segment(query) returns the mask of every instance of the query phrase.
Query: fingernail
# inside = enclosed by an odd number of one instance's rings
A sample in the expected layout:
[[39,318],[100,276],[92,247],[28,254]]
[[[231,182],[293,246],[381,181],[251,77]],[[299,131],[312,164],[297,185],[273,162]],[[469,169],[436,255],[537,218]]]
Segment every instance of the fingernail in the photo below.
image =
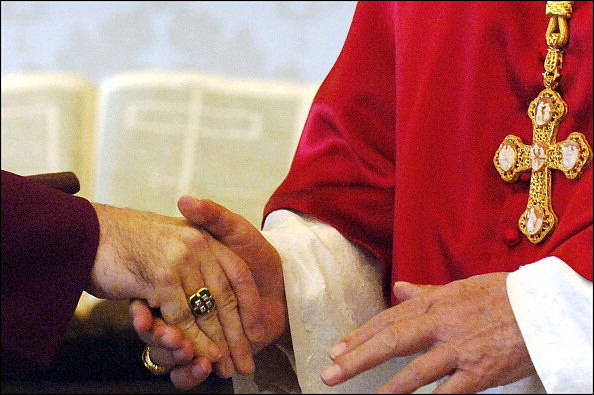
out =
[[211,359],[213,361],[218,361],[222,358],[223,354],[219,347],[213,344],[214,345],[210,345],[208,351],[211,356],[210,360]]
[[212,373],[212,365],[208,360],[203,357],[198,357],[196,360],[192,361],[192,365],[191,371],[194,377],[199,378],[197,379],[203,380]]
[[164,343],[165,345],[169,347],[174,344],[174,337],[171,333],[167,333],[163,335],[161,339]]
[[346,351],[346,345],[344,342],[340,342],[331,347],[331,348],[328,353],[329,357],[333,360],[340,355]]
[[266,329],[263,324],[259,323],[258,323],[251,326],[248,331],[248,336],[249,340],[253,343],[260,342],[264,339],[266,333]]
[[321,376],[323,382],[327,385],[332,385],[337,383],[338,382],[338,378],[341,373],[341,369],[339,365],[333,364],[331,364],[331,365],[327,367],[322,371]]
[[210,374],[207,367],[206,367],[202,361],[198,361],[200,362],[198,364],[194,364],[191,369],[192,375],[196,378],[202,380]]
[[177,363],[183,363],[189,360],[191,360],[191,354],[188,353],[186,349],[182,348],[181,349],[175,350],[173,354],[174,358]]

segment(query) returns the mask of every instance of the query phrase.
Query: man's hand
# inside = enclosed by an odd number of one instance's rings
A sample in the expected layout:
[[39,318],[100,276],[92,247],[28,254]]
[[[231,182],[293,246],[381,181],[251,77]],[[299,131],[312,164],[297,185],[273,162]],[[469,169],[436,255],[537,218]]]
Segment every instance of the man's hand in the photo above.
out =
[[[244,374],[253,372],[254,366],[250,342],[243,329],[237,306],[236,292],[247,295],[259,303],[257,289],[246,265],[239,257],[224,247],[203,230],[184,218],[176,218],[98,204],[94,204],[100,223],[100,242],[87,292],[101,298],[116,299],[145,299],[150,307],[159,308],[162,316],[167,322],[178,327],[192,344],[194,353],[215,362],[215,370],[221,377],[229,377],[237,371]],[[195,317],[189,307],[187,297],[206,285],[215,299],[216,309],[203,317]],[[250,310],[248,305],[244,313],[253,317],[254,326],[260,322],[261,311],[255,308]]]
[[390,380],[378,389],[378,393],[409,393],[446,376],[450,376],[435,389],[435,393],[468,393],[481,391],[491,387],[508,384],[536,373],[516,322],[506,292],[507,273],[491,273],[457,281],[441,286],[416,285],[401,282],[394,285],[394,294],[402,303],[381,313],[334,345],[328,353],[333,363],[322,372],[322,381],[331,387],[392,358],[406,356],[423,352]]
[[[243,285],[237,280],[250,277],[246,275],[236,279],[232,279],[228,272],[232,267],[227,264],[229,260],[223,261],[222,266],[229,278],[239,303],[239,310],[246,333],[251,342],[255,353],[278,339],[288,328],[288,319],[280,254],[276,250],[250,222],[241,216],[210,200],[199,200],[189,196],[182,196],[178,202],[178,207],[181,213],[191,222],[204,228],[222,244],[236,254],[246,263],[258,289],[261,301],[254,298],[252,294],[239,292],[238,286]],[[262,315],[247,314],[256,310]]]
[[[234,267],[229,259],[222,260],[221,265],[234,289],[244,330],[251,343],[254,353],[276,340],[288,329],[288,322],[280,257],[277,252],[254,226],[242,217],[209,200],[199,200],[186,196],[177,201],[180,212],[193,223],[200,225],[211,233],[219,241],[245,261],[249,267]],[[150,358],[155,363],[172,369],[170,376],[173,384],[180,389],[187,390],[201,383],[208,374],[209,361],[199,356],[188,362],[185,357],[181,331],[173,325],[168,325],[158,318],[152,316],[146,304],[135,301],[130,308],[135,328],[141,339],[151,346]],[[241,283],[242,278],[251,278],[255,281],[259,291],[254,295],[251,287]],[[245,271],[245,276],[233,275],[233,271]]]

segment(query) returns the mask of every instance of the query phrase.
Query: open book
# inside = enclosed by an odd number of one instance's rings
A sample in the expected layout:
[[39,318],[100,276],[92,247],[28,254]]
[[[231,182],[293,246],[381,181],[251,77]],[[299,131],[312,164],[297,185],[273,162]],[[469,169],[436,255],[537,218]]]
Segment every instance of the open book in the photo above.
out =
[[[75,172],[80,182],[79,195],[97,202],[173,216],[181,216],[177,208],[177,200],[183,193],[210,199],[243,216],[259,228],[265,203],[287,173],[302,129],[317,86],[270,81],[241,80],[190,72],[140,72],[112,76],[96,85],[79,76],[66,74],[37,74],[7,75],[2,77],[1,146],[1,168],[21,175],[60,172]],[[94,303],[79,303],[78,314],[85,315]],[[90,295],[84,294],[82,300],[90,299]]]
[[60,74],[2,76],[2,169],[25,175],[72,170],[79,178],[81,187],[80,195],[98,202],[175,216],[180,216],[176,204],[178,196],[187,193],[202,198],[209,198],[244,216],[258,227],[266,200],[286,175],[310,105],[316,90],[316,86],[270,81],[242,80],[188,72],[140,72],[112,76],[96,86],[80,76]]

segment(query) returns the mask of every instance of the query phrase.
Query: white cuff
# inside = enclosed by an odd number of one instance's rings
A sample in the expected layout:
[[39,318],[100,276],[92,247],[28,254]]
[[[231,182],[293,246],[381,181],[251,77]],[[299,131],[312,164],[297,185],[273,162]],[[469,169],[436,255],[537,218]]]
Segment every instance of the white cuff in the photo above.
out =
[[[380,263],[368,251],[343,237],[336,229],[314,218],[279,209],[268,216],[262,233],[277,249],[283,260],[283,271],[297,376],[303,393],[370,393],[386,382],[414,357],[394,358],[343,383],[333,387],[326,386],[320,379],[321,372],[331,361],[327,355],[329,348],[343,337],[377,314],[389,307],[384,295],[382,282],[385,277]],[[427,393],[436,387],[433,383],[420,389],[415,393]]]
[[539,377],[548,393],[593,393],[593,302],[592,283],[582,277],[557,257],[547,257],[537,262],[522,267],[508,276],[507,283],[508,296],[516,319]]

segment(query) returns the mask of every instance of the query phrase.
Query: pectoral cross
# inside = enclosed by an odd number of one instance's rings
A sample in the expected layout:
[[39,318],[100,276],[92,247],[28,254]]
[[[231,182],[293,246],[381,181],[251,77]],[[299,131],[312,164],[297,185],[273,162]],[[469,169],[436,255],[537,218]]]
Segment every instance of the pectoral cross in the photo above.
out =
[[567,105],[556,91],[546,88],[531,103],[528,110],[528,114],[533,124],[533,142],[531,146],[523,144],[519,137],[512,135],[506,136],[496,153],[493,160],[496,168],[502,178],[508,182],[516,182],[521,172],[532,171],[527,208],[519,218],[519,227],[531,242],[537,244],[544,240],[554,229],[559,221],[553,210],[551,199],[551,169],[561,170],[570,180],[579,178],[592,159],[592,150],[583,134],[579,133],[571,133],[563,142],[556,142],[556,137],[559,125],[567,113]]

